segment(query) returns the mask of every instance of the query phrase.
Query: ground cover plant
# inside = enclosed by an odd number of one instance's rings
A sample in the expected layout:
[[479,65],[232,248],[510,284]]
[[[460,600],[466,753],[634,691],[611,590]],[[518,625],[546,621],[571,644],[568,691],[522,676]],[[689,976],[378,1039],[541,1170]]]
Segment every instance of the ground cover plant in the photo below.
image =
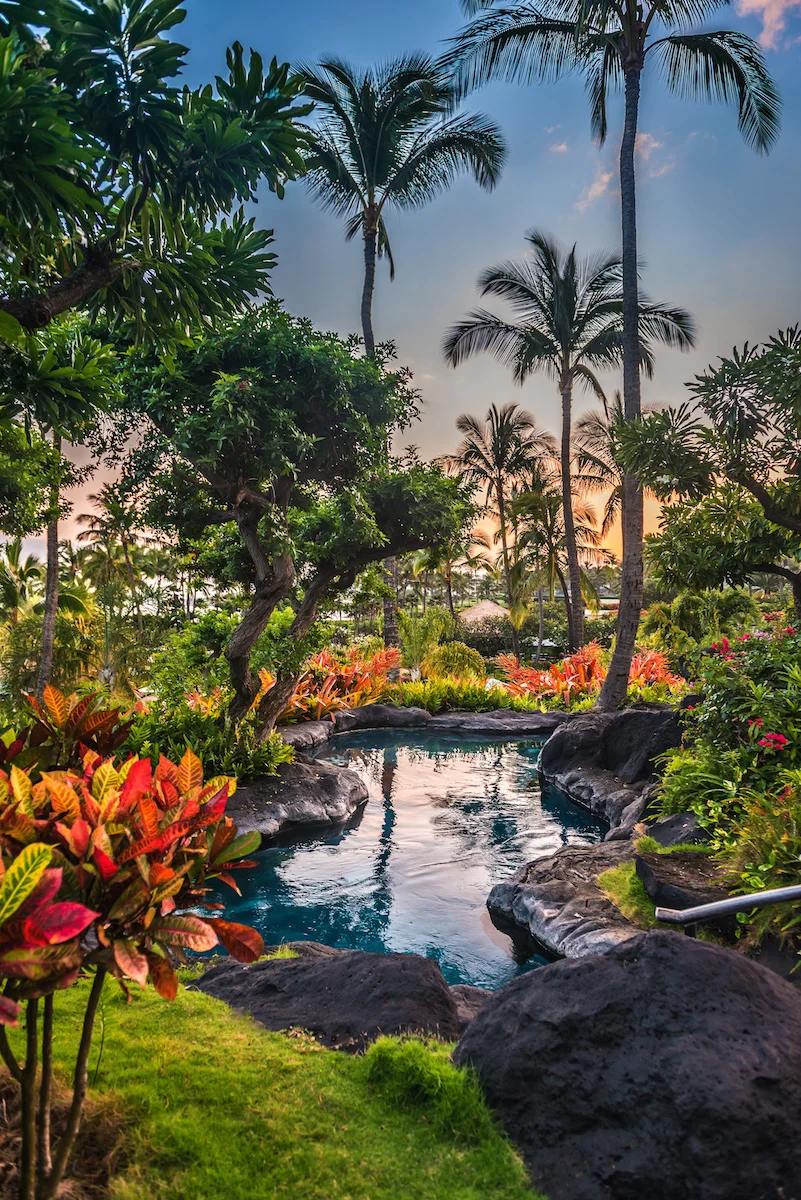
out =
[[[449,1045],[383,1042],[362,1057],[324,1049],[305,1034],[273,1034],[215,1000],[181,987],[173,1004],[166,1004],[151,992],[136,991],[130,1005],[114,986],[106,984],[99,1004],[105,1031],[102,1054],[97,1047],[90,1061],[90,1096],[122,1117],[124,1162],[108,1188],[114,1200],[214,1200],[223,1195],[245,1200],[284,1195],[313,1200],[393,1200],[401,1192],[408,1200],[536,1200],[520,1160],[492,1122],[475,1083],[448,1063]],[[56,996],[54,1052],[57,1071],[67,1071],[75,1051],[79,1021],[89,984],[83,982]]]

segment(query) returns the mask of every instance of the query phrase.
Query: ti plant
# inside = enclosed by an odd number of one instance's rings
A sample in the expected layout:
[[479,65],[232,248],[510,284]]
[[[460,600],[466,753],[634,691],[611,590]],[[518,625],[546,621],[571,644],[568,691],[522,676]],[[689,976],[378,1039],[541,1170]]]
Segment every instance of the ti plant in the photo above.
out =
[[[206,881],[216,878],[238,890],[231,871],[251,864],[245,857],[260,845],[258,833],[240,835],[224,810],[236,782],[222,776],[204,783],[201,763],[189,749],[178,766],[163,757],[154,771],[149,759],[130,758],[122,764],[86,749],[79,769],[41,771],[37,782],[12,762],[8,773],[0,770],[0,1013],[0,1055],[21,1091],[23,1123],[20,1200],[52,1200],[59,1192],[80,1125],[87,1086],[87,1068],[95,1020],[105,977],[111,973],[126,991],[132,981],[145,989],[149,981],[161,997],[174,999],[179,985],[175,969],[187,950],[206,951],[221,943],[237,960],[254,961],[263,952],[262,938],[252,929],[221,918],[195,915],[196,906],[214,909],[206,900]],[[73,984],[81,973],[92,978],[74,1071],[72,1097],[64,1129],[56,1141],[51,1136],[53,992]],[[16,1025],[25,1009],[24,1062],[18,1061],[4,1027]]]
[[81,751],[88,749],[102,755],[110,755],[120,747],[127,737],[132,724],[132,719],[126,719],[119,707],[103,708],[100,692],[79,696],[75,694],[67,697],[52,685],[46,685],[41,703],[32,695],[26,694],[25,698],[33,711],[34,719],[30,732],[29,745],[39,749],[37,759],[48,759],[53,766],[65,767],[79,760]]

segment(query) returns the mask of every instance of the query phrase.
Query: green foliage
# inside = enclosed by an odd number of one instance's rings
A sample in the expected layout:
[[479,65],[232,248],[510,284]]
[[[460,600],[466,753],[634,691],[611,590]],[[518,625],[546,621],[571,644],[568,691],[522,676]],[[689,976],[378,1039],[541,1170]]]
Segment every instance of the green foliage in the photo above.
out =
[[496,1135],[497,1127],[487,1107],[476,1075],[467,1069],[454,1066],[445,1055],[441,1044],[384,1037],[377,1040],[366,1052],[365,1061],[368,1081],[384,1099],[401,1108],[423,1111],[438,1130],[466,1144],[475,1145]]
[[49,516],[50,500],[54,486],[71,482],[71,472],[67,464],[35,428],[26,431],[21,425],[0,421],[0,531],[14,537],[22,537],[40,529]]
[[480,653],[459,641],[449,641],[428,651],[422,661],[421,668],[424,677],[434,677],[451,676],[457,678],[474,678],[480,680],[486,679],[486,665]]
[[[222,1002],[182,987],[172,1005],[136,988],[129,1004],[112,986],[106,986],[102,1003],[105,1037],[102,1055],[92,1056],[90,1097],[122,1114],[123,1134],[121,1158],[115,1160],[111,1189],[116,1200],[259,1200],[282,1193],[303,1200],[398,1200],[410,1200],[536,1200],[522,1162],[500,1134],[490,1132],[484,1140],[456,1140],[436,1122],[434,1102],[403,1106],[389,1101],[368,1081],[367,1057],[329,1051],[304,1034],[273,1034]],[[56,996],[56,1065],[68,1071],[75,1054],[88,986],[83,983]],[[450,1047],[432,1047],[426,1052],[446,1063]],[[215,1137],[209,1136],[209,1114],[214,1113]],[[19,1049],[23,1039],[12,1031]]]
[[[767,889],[791,886],[799,883],[801,856],[801,769],[780,772],[770,795],[747,793],[742,796],[743,816],[737,832],[737,840],[728,862],[731,868],[731,880],[736,891],[746,894]],[[757,940],[769,930],[798,943],[801,924],[797,903],[756,910],[749,916],[741,913],[740,919],[751,924],[751,933]]]
[[267,774],[274,774],[282,763],[294,761],[294,751],[275,733],[260,741],[252,717],[233,725],[227,718],[203,714],[183,701],[177,704],[154,704],[149,711],[137,716],[121,752],[150,758],[155,765],[161,755],[170,758],[180,757],[189,746],[203,762],[204,772],[209,776],[226,775],[243,781]]
[[458,681],[438,678],[414,682],[399,683],[392,686],[390,697],[394,703],[408,707],[420,707],[433,714],[441,712],[460,710],[476,712],[486,712],[499,709],[527,712],[543,711],[546,705],[533,698],[512,696],[502,687],[486,688],[483,683]]
[[651,640],[651,645],[675,657],[683,655],[701,645],[708,645],[724,637],[734,637],[761,625],[761,612],[756,601],[742,588],[728,588],[724,590],[680,592],[670,603],[657,602],[648,609],[641,621],[640,633]]
[[416,616],[400,611],[398,615],[399,632],[404,665],[415,671],[419,671],[426,655],[438,645],[453,629],[453,620],[447,610],[442,608],[431,608],[424,616]]

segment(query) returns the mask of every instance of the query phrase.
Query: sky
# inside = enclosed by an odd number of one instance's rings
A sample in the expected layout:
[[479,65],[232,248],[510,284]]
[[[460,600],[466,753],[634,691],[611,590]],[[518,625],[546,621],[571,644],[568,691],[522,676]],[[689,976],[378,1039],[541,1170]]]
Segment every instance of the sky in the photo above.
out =
[[[674,404],[684,398],[684,383],[736,344],[759,341],[801,318],[801,235],[798,209],[801,175],[801,0],[737,0],[709,27],[736,28],[760,39],[785,101],[782,134],[771,154],[763,157],[746,146],[738,132],[735,110],[722,105],[700,105],[670,96],[653,70],[644,75],[637,161],[639,238],[643,286],[651,297],[689,308],[698,325],[698,345],[690,355],[660,348],[654,378],[643,387],[646,401]],[[454,450],[458,440],[455,421],[460,412],[485,413],[490,403],[520,402],[547,428],[557,429],[559,400],[553,380],[535,376],[520,389],[493,359],[480,355],[455,370],[444,363],[439,346],[445,329],[480,301],[474,283],[485,265],[525,253],[525,231],[537,226],[587,254],[619,248],[619,197],[615,178],[623,100],[615,97],[607,145],[600,150],[592,141],[582,81],[569,78],[555,85],[494,84],[466,98],[464,111],[484,111],[502,126],[510,152],[499,186],[487,194],[468,176],[420,211],[390,214],[387,221],[397,268],[393,283],[385,264],[379,264],[374,313],[376,338],[396,341],[399,362],[410,367],[423,397],[422,418],[403,440],[428,457]],[[414,49],[440,54],[445,42],[465,21],[457,0],[294,0],[187,0],[188,18],[174,33],[190,48],[185,76],[193,87],[224,71],[225,46],[237,39],[269,60],[311,62],[333,53],[364,67]],[[283,201],[267,193],[252,210],[260,225],[274,230],[278,264],[273,277],[274,292],[293,314],[309,316],[320,329],[358,333],[362,272],[361,243],[345,241],[341,221],[317,207],[301,181],[288,186]],[[593,406],[592,397],[577,396],[578,408]],[[605,381],[612,392],[620,381],[611,374]]]

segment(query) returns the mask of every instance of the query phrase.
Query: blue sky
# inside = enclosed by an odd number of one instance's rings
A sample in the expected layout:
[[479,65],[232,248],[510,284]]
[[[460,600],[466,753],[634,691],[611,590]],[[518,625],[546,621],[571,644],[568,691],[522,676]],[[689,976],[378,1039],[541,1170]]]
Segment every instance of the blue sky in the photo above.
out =
[[[731,108],[691,104],[668,96],[655,73],[644,79],[639,167],[640,252],[645,264],[644,286],[653,297],[685,305],[697,317],[700,344],[691,356],[662,350],[647,399],[679,401],[685,380],[738,341],[757,340],[801,318],[801,236],[798,213],[801,171],[801,26],[798,0],[739,0],[750,8],[748,16],[725,8],[715,26],[741,29],[762,38],[784,98],[783,132],[770,156],[759,156],[742,143]],[[475,278],[485,264],[524,252],[524,231],[536,225],[590,252],[619,245],[619,219],[615,169],[620,122],[615,121],[606,147],[599,151],[590,138],[587,110],[580,80],[567,80],[553,86],[495,85],[469,96],[465,108],[484,110],[501,124],[509,144],[509,161],[499,186],[489,195],[467,178],[423,210],[389,216],[397,270],[394,283],[380,264],[375,307],[376,336],[396,340],[400,361],[411,366],[425,401],[423,419],[408,436],[427,456],[453,448],[457,413],[485,410],[490,401],[521,400],[545,425],[556,428],[557,400],[551,380],[534,379],[519,390],[492,360],[477,358],[456,370],[444,366],[439,349],[443,330],[476,303]],[[302,3],[246,0],[188,0],[189,17],[177,33],[190,47],[189,82],[204,82],[223,68],[224,47],[236,38],[267,56],[297,62],[335,53],[364,66],[414,48],[436,53],[464,20],[457,0],[372,0],[306,0]],[[289,186],[283,202],[268,195],[255,209],[260,223],[275,230],[279,264],[274,277],[275,292],[293,313],[308,315],[321,327],[344,333],[358,330],[362,263],[359,242],[346,243],[338,219],[317,209],[300,182]]]

